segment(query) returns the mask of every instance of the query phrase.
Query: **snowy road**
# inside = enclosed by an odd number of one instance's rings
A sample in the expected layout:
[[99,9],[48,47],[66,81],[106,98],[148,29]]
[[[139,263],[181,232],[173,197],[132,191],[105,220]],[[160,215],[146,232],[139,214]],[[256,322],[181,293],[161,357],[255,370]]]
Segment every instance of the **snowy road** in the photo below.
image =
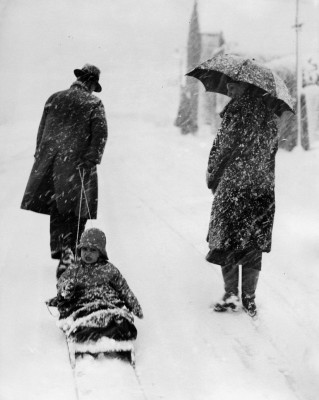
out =
[[[310,230],[311,222],[305,214],[311,214],[309,207],[302,216],[294,215],[295,232],[291,230],[290,216],[286,215],[282,204],[290,201],[291,207],[298,209],[298,200],[312,206],[313,200],[307,193],[293,199],[294,186],[286,184],[291,178],[291,168],[298,159],[305,164],[304,169],[313,167],[316,154],[280,152],[278,156],[277,217],[274,235],[274,251],[264,258],[264,268],[258,290],[259,320],[253,323],[245,313],[220,315],[212,312],[208,305],[222,295],[221,275],[218,267],[211,266],[203,260],[206,249],[205,238],[211,198],[204,184],[204,172],[210,139],[204,132],[197,137],[181,137],[175,128],[123,118],[114,118],[104,161],[100,168],[100,200],[99,218],[94,224],[107,232],[109,257],[122,272],[144,307],[145,319],[136,321],[139,332],[137,344],[137,370],[147,399],[230,399],[235,396],[240,399],[315,400],[318,388],[315,377],[318,372],[318,321],[313,317],[318,296],[314,281],[318,276],[315,266],[317,253],[312,243],[319,234]],[[6,188],[1,200],[1,233],[2,241],[0,315],[2,321],[0,379],[1,400],[28,399],[74,399],[75,392],[64,339],[44,305],[44,300],[54,294],[55,263],[48,258],[48,217],[18,210],[31,162],[32,147],[19,150],[20,158],[10,157],[2,168],[1,185]],[[102,378],[103,362],[83,360],[76,377],[82,399],[99,399],[100,393],[108,387],[107,378]],[[307,272],[297,280],[300,264],[285,264],[303,257],[303,245],[307,246]],[[127,379],[122,385],[121,399],[125,397],[132,387]],[[302,223],[308,225],[308,233],[302,230]],[[305,299],[311,300],[305,311]],[[290,243],[283,239],[289,233]],[[293,248],[288,255],[287,248]]]

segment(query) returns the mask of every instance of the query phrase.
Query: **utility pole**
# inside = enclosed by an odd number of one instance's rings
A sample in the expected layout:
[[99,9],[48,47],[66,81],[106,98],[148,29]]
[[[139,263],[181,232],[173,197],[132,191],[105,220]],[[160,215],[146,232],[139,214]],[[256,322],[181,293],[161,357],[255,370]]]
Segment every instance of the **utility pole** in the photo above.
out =
[[297,107],[297,145],[300,144],[301,146],[301,101],[302,79],[302,69],[300,53],[299,32],[303,24],[299,22],[299,0],[296,0],[296,11],[295,24],[293,27],[296,31],[296,85]]

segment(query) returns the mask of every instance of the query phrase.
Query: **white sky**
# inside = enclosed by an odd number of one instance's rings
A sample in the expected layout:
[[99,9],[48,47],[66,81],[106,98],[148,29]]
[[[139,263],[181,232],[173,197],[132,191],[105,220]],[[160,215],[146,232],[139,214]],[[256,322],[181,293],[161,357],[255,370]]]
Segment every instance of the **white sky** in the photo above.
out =
[[[296,0],[199,0],[198,4],[198,8],[200,16],[200,24],[202,32],[217,31],[223,31],[225,36],[226,41],[231,41],[238,42],[240,46],[251,52],[256,51],[260,53],[271,54],[275,53],[288,54],[295,50],[295,41],[296,35],[293,25],[295,24],[296,12]],[[299,22],[304,24],[300,33],[300,42],[303,53],[319,52],[319,30],[318,26],[319,16],[319,9],[318,0],[299,0]]]

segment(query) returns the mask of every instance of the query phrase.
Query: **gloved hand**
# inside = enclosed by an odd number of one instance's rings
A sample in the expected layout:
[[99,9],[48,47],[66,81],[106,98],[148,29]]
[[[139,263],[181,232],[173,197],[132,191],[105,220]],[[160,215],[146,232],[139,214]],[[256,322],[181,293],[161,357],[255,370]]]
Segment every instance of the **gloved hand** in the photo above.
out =
[[68,282],[64,284],[61,291],[61,296],[64,298],[71,298],[73,296],[75,289],[75,283],[73,282]]

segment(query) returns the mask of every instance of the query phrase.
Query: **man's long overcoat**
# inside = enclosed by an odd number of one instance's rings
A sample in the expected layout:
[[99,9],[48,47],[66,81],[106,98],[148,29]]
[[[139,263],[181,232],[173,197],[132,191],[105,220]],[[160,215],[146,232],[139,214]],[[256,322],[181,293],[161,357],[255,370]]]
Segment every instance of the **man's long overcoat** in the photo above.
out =
[[[240,98],[231,100],[221,114],[222,122],[210,153],[207,172],[207,185],[215,194],[212,206],[208,238],[210,250],[226,254],[230,252],[255,249],[264,252],[269,252],[271,248],[272,231],[275,209],[275,196],[274,192],[275,180],[275,156],[278,148],[277,127],[274,115],[265,105],[262,100],[252,96],[248,90]],[[217,260],[211,262],[224,265]]]
[[[38,131],[34,165],[31,172],[20,208],[46,214],[50,214],[53,203],[61,214],[73,213],[79,215],[82,183],[77,166],[83,161],[88,160],[95,164],[100,164],[107,137],[107,124],[103,105],[100,99],[89,92],[83,83],[76,81],[69,89],[55,93],[46,102]],[[81,217],[88,218],[97,218],[98,186],[96,166],[84,169],[84,186],[87,199],[83,196],[81,206]]]

